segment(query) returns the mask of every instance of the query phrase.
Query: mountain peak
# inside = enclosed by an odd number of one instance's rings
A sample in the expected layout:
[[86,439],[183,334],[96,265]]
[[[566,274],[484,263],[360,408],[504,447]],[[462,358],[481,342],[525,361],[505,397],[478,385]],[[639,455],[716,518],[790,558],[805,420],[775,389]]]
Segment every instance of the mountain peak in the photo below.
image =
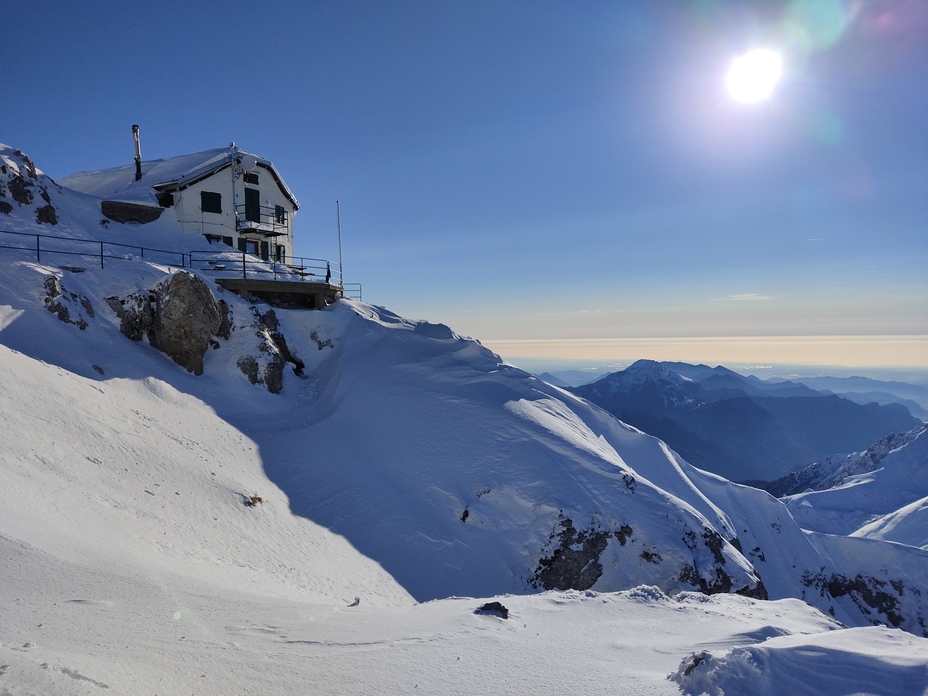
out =
[[635,362],[623,371],[609,375],[610,379],[615,378],[625,386],[631,386],[636,384],[653,383],[679,387],[686,383],[692,383],[692,380],[669,370],[659,362],[647,359],[642,359]]

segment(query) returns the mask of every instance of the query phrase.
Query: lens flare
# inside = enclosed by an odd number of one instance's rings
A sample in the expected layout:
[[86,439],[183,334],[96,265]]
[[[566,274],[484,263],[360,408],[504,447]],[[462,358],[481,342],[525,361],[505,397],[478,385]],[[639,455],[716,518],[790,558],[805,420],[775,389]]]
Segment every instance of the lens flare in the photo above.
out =
[[775,86],[782,76],[782,60],[776,52],[766,49],[757,49],[735,59],[732,63],[727,74],[725,82],[729,93],[733,99],[739,102],[749,104],[760,102],[770,97]]

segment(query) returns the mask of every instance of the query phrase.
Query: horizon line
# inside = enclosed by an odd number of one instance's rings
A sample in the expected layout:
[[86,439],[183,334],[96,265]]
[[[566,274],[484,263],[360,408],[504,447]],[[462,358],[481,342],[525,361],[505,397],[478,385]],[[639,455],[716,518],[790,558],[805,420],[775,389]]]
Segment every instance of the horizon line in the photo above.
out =
[[928,334],[886,334],[882,335],[797,335],[589,338],[480,339],[481,343],[507,359],[564,359],[631,360],[643,358],[668,361],[734,363],[767,362],[785,364],[828,365],[854,367],[905,367],[928,368]]

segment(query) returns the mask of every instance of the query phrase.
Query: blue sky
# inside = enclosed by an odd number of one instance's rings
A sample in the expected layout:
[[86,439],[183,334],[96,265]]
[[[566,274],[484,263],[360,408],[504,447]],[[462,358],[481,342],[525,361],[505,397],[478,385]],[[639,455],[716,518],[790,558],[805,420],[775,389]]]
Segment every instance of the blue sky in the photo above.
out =
[[[918,0],[796,0],[792,2],[479,0],[292,2],[33,2],[0,5],[7,49],[1,75],[0,141],[25,150],[51,177],[132,162],[132,123],[140,124],[144,159],[153,159],[235,144],[273,160],[303,205],[296,217],[297,254],[337,259],[335,199],[341,199],[346,278],[363,284],[365,299],[413,318],[440,321],[511,356],[574,357],[578,341],[598,339],[602,358],[617,357],[628,339],[655,339],[741,337],[742,361],[778,359],[758,337],[803,337],[796,345],[809,362],[928,365],[928,5]],[[785,76],[770,100],[750,107],[732,102],[723,87],[730,59],[757,45],[782,51]],[[712,361],[676,340],[673,355],[653,355],[636,340],[637,357]],[[834,353],[835,337],[866,336],[869,353]],[[876,336],[886,338],[885,356],[872,348]]]

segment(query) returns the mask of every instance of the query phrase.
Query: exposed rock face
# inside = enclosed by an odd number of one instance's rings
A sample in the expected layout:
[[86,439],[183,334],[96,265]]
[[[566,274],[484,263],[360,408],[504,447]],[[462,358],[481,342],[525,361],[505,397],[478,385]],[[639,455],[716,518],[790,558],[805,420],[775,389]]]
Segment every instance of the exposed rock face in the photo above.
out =
[[229,340],[233,329],[231,308],[225,300],[219,300],[218,302],[220,310],[220,324],[216,334],[220,337]]
[[[290,351],[284,336],[279,330],[280,326],[274,310],[270,310],[263,314],[254,308],[258,329],[256,335],[261,341],[257,350],[265,356],[260,362],[255,356],[247,355],[239,359],[237,364],[252,384],[265,384],[271,393],[279,393],[282,389],[284,368],[288,362],[294,365],[294,374],[301,375],[305,365],[301,360]],[[265,364],[262,371],[261,363]]]
[[[550,556],[540,559],[534,578],[530,582],[535,587],[542,587],[546,590],[564,590],[569,589],[586,590],[593,586],[604,571],[598,558],[606,548],[611,534],[606,531],[593,529],[576,531],[571,519],[563,518],[558,522],[561,529],[552,533],[552,540],[557,539],[558,545]],[[621,531],[624,538],[631,534],[631,528],[625,525]]]
[[[0,151],[0,212],[9,215],[14,209],[13,204],[4,199],[8,196],[20,207],[31,207],[35,204],[36,222],[57,225],[57,213],[52,203],[48,188],[55,183],[39,171],[27,155],[21,151],[3,147]],[[44,205],[36,205],[36,193],[44,201]]]
[[249,380],[251,384],[257,384],[260,378],[258,361],[251,355],[241,356],[237,362],[238,367]]
[[819,573],[804,573],[802,577],[803,584],[823,597],[848,598],[873,625],[889,625],[928,638],[928,622],[925,618],[923,594],[923,588],[903,579],[879,578],[859,571],[852,577],[836,572],[828,572],[823,568]]
[[37,222],[55,225],[57,224],[57,214],[55,209],[51,204],[47,204],[36,209],[36,216]]
[[151,329],[154,318],[154,308],[156,301],[155,295],[152,293],[146,296],[132,295],[124,299],[116,297],[107,297],[106,302],[114,311],[120,319],[120,331],[133,341],[140,341]]
[[123,299],[111,297],[106,300],[120,318],[121,323],[120,330],[129,338],[137,341],[146,335],[152,346],[166,353],[178,364],[197,375],[203,373],[203,358],[210,345],[213,336],[218,333],[225,317],[228,325],[228,306],[224,311],[204,281],[193,274],[182,271],[173,275],[168,281],[161,283],[146,296],[133,295]]
[[[214,335],[228,340],[234,328],[230,306],[224,301],[218,301],[204,281],[192,273],[180,271],[145,294],[132,294],[125,298],[109,297],[105,300],[119,317],[121,332],[133,341],[141,341],[145,336],[151,345],[167,354],[178,364],[197,375],[202,374],[204,356],[209,347],[221,347]],[[292,364],[295,374],[301,375],[305,365],[289,348],[273,309],[263,314],[252,307],[255,317],[256,335],[259,340],[255,353],[239,357],[237,365],[252,384],[264,384],[271,393],[278,393],[282,390],[284,369],[288,363]]]
[[[615,529],[603,529],[594,523],[587,529],[576,529],[571,519],[562,516],[550,537],[548,555],[541,558],[533,576],[528,583],[533,587],[547,590],[590,589],[604,573],[601,557],[613,539],[623,546],[633,541],[634,530],[629,524],[622,524]],[[705,528],[701,538],[691,530],[687,530],[682,541],[692,554],[692,563],[683,564],[677,579],[680,583],[692,586],[705,594],[726,593],[733,590],[738,594],[760,599],[767,599],[767,591],[758,577],[753,584],[735,588],[733,579],[724,569],[726,560],[723,548],[726,542],[716,530]],[[639,556],[648,563],[661,564],[665,561],[660,553],[653,550],[645,550]]]
[[45,305],[48,310],[53,313],[63,322],[72,324],[83,330],[87,328],[88,324],[87,318],[95,318],[95,313],[89,299],[76,293],[64,291],[57,276],[48,276],[45,281],[46,292]]

